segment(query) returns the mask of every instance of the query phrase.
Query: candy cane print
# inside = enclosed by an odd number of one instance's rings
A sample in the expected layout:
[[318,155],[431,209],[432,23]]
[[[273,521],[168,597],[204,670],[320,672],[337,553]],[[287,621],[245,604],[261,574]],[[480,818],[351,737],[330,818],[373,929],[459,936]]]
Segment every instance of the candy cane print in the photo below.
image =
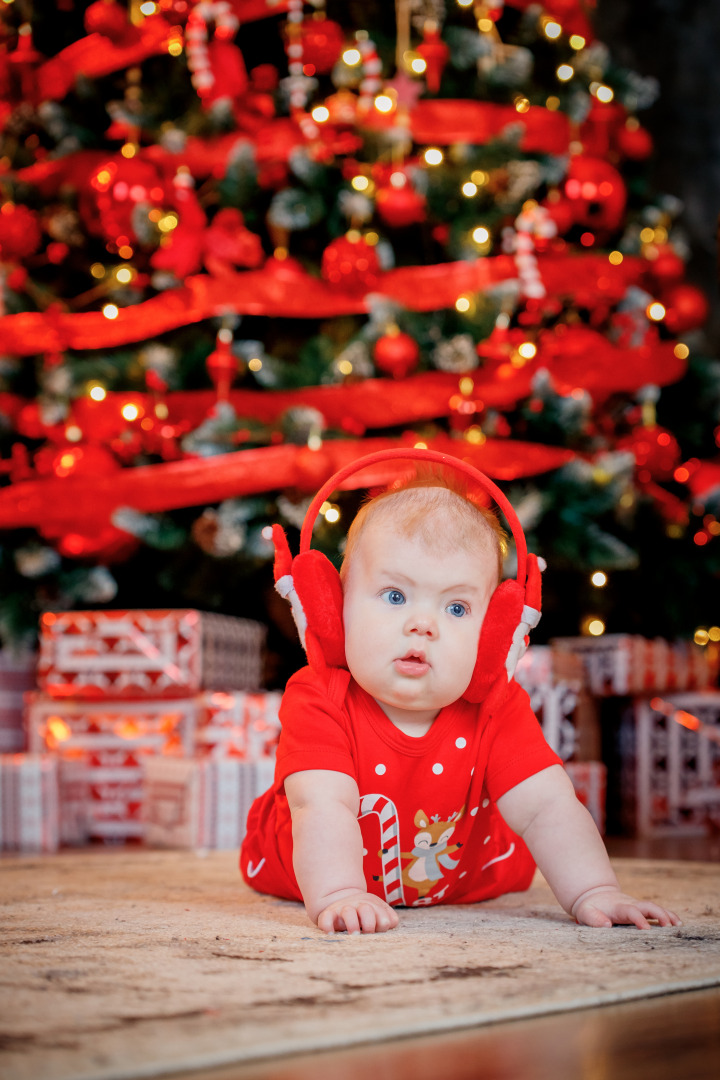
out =
[[387,903],[391,905],[398,904],[404,905],[405,901],[401,877],[401,869],[399,827],[397,811],[392,801],[382,794],[368,794],[361,798],[358,820],[373,813],[378,815],[381,833],[383,884]]

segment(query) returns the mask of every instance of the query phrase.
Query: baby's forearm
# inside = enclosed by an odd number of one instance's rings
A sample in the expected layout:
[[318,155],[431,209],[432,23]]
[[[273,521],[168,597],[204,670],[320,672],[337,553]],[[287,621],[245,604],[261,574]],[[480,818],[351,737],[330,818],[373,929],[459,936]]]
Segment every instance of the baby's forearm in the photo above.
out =
[[316,922],[318,914],[334,901],[348,895],[366,890],[363,868],[363,853],[362,838],[357,818],[350,809],[341,804],[336,803],[330,816],[325,806],[308,805],[294,810],[292,815],[293,863],[299,887],[309,916]]
[[603,841],[589,812],[576,800],[559,799],[555,809],[545,812],[530,823],[523,836],[539,868],[561,905],[569,914],[573,914],[579,900],[595,890],[618,887],[617,878],[611,866]]

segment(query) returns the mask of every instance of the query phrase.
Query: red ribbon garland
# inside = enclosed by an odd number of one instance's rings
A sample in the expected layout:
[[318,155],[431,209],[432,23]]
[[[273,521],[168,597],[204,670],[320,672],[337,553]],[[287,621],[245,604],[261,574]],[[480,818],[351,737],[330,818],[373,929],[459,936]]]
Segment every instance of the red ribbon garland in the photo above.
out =
[[[123,506],[151,514],[185,507],[203,506],[232,497],[251,495],[291,487],[304,492],[315,492],[329,476],[352,461],[374,451],[407,445],[407,440],[387,438],[325,441],[318,450],[288,444],[166,464],[120,469],[93,476],[72,476],[20,482],[0,491],[0,529],[34,528],[51,541],[69,534],[94,535],[110,523],[113,513]],[[479,447],[441,435],[427,443],[433,449],[464,458],[494,479],[509,481],[555,469],[576,457],[573,451],[518,441],[488,439]]]
[[[483,292],[499,282],[517,277],[517,270],[512,256],[502,255],[464,262],[398,268],[379,275],[377,284],[369,291],[349,292],[310,276],[296,264],[269,259],[262,268],[216,278],[205,274],[188,277],[184,287],[168,290],[144,302],[121,309],[116,319],[110,321],[100,312],[66,313],[53,308],[45,312],[25,312],[0,318],[0,335],[5,353],[20,355],[114,347],[140,341],[228,312],[271,317],[316,318],[368,313],[370,295],[381,293],[410,310],[425,312],[453,307],[459,295]],[[603,255],[553,253],[538,256],[538,268],[548,294],[564,297],[600,296],[609,304],[619,302],[629,285],[639,282],[648,267],[644,259],[628,257],[618,266],[612,266]]]
[[[566,394],[581,386],[598,402],[615,393],[632,393],[648,383],[665,386],[682,378],[687,364],[676,356],[671,342],[658,342],[635,349],[616,347],[595,331],[577,326],[560,336],[548,331],[540,337],[536,357],[519,368],[508,361],[490,363],[467,373],[474,384],[468,396],[480,414],[484,408],[507,410],[531,395],[533,378],[541,368],[549,371],[558,393]],[[433,371],[411,376],[399,382],[377,378],[334,386],[319,386],[288,390],[233,389],[229,399],[239,417],[247,417],[266,424],[275,424],[286,410],[299,405],[317,408],[330,428],[351,433],[437,419],[453,413],[452,399],[458,395],[458,374]],[[82,431],[85,441],[109,441],[122,435],[129,428],[120,411],[129,402],[139,407],[138,420],[152,414],[155,400],[150,394],[128,391],[108,393],[103,402],[84,397],[73,401],[68,419]],[[168,425],[184,423],[190,431],[202,424],[216,400],[212,390],[170,392],[162,397],[168,409]],[[0,394],[0,409],[21,436],[38,438],[36,414],[22,415],[31,402],[10,394]]]
[[[508,129],[515,127],[520,131],[519,147],[523,152],[562,155],[567,154],[571,136],[571,126],[567,114],[557,111],[551,111],[539,106],[530,107],[526,113],[519,114],[514,106],[460,99],[430,99],[419,101],[409,112],[409,125],[414,142],[419,144],[450,145],[456,143],[483,145],[508,133]],[[374,110],[362,119],[361,126],[371,130],[387,128],[390,121]]]

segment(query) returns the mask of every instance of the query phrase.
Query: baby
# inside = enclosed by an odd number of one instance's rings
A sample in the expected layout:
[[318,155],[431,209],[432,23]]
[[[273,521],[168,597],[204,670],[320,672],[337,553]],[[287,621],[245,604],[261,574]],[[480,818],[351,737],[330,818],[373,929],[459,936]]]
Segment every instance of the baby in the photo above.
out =
[[504,694],[476,705],[463,698],[476,664],[481,626],[501,573],[504,535],[494,516],[436,477],[384,493],[362,506],[350,529],[342,569],[346,670],[331,667],[325,677],[306,667],[289,679],[281,710],[282,725],[274,786],[252,805],[240,866],[247,882],[260,891],[303,901],[309,916],[322,931],[381,932],[398,926],[397,906],[474,902],[529,888],[536,863],[564,909],[580,923],[600,928],[626,922],[646,929],[651,918],[662,926],[681,924],[674,912],[622,893],[593,819],[579,801],[559,758],[546,743],[525,691],[511,680]]

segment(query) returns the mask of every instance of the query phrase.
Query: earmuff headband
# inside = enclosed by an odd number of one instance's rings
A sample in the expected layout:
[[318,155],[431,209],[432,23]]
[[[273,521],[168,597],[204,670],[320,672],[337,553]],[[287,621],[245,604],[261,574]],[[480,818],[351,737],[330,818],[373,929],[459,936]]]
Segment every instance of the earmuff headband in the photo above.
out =
[[311,548],[312,533],[320,508],[330,495],[351,475],[377,463],[398,459],[430,461],[464,474],[490,496],[503,513],[513,536],[517,557],[517,581],[524,586],[526,574],[527,547],[524,532],[517,516],[509,501],[495,483],[469,463],[438,451],[418,448],[400,448],[379,451],[362,457],[340,469],[325,482],[313,499],[307,511],[301,530],[299,552],[303,553]]

